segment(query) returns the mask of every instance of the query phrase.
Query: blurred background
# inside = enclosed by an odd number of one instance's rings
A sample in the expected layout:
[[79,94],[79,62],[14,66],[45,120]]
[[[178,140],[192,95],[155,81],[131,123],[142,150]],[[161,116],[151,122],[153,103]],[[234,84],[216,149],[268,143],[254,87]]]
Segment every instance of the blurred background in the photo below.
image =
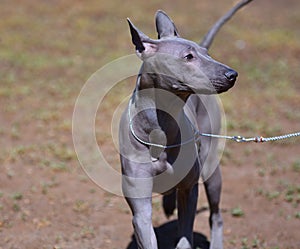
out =
[[[25,248],[76,248],[81,249],[126,248],[132,241],[131,213],[123,199],[102,190],[89,179],[80,167],[72,144],[72,113],[77,96],[91,74],[113,60],[134,52],[126,20],[127,16],[146,34],[155,39],[154,13],[162,8],[174,21],[182,37],[198,42],[216,20],[234,5],[234,0],[146,1],[82,1],[76,0],[52,1],[30,0],[24,1],[2,0],[0,10],[0,228],[0,249]],[[223,27],[216,37],[210,51],[212,57],[230,66],[239,72],[238,81],[233,89],[220,97],[226,114],[226,125],[228,134],[250,136],[272,136],[299,131],[300,113],[300,74],[299,69],[300,47],[300,2],[296,0],[254,0]],[[224,248],[300,248],[299,232],[300,228],[300,139],[291,139],[267,144],[236,144],[228,141],[222,158],[223,184],[222,206],[224,221]],[[126,81],[106,98],[104,108],[97,113],[97,139],[107,158],[115,167],[119,167],[118,155],[111,141],[110,122],[115,106],[131,93],[134,85],[134,77]],[[199,206],[200,211],[195,220],[195,232],[209,238],[207,202],[201,185]],[[169,224],[162,212],[160,196],[155,196],[153,202],[153,224],[158,227]]]

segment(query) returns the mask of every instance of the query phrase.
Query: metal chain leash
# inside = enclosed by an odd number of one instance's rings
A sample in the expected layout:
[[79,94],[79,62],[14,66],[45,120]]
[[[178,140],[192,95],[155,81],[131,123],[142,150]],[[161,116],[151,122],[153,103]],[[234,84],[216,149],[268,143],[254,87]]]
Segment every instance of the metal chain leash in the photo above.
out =
[[145,141],[138,137],[138,136],[135,132],[133,126],[133,121],[131,116],[131,112],[130,108],[132,104],[132,98],[131,98],[129,103],[128,110],[129,126],[131,134],[132,134],[137,141],[148,146],[152,146],[167,149],[178,147],[192,142],[196,142],[199,141],[201,136],[214,138],[225,139],[231,140],[239,143],[246,142],[253,142],[260,143],[272,141],[276,141],[300,136],[300,132],[297,132],[283,135],[270,137],[266,137],[266,138],[261,136],[251,137],[247,138],[243,136],[233,136],[221,135],[205,133],[202,133],[198,130],[194,126],[188,118],[188,120],[190,123],[194,131],[194,136],[178,144],[168,145],[157,144]]
[[283,135],[270,137],[266,137],[266,138],[261,136],[246,138],[242,136],[228,136],[212,134],[202,133],[198,133],[198,136],[203,136],[216,138],[227,139],[232,140],[239,143],[242,142],[253,142],[260,143],[272,141],[276,141],[290,138],[300,136],[300,132],[295,132],[297,133],[292,133]]

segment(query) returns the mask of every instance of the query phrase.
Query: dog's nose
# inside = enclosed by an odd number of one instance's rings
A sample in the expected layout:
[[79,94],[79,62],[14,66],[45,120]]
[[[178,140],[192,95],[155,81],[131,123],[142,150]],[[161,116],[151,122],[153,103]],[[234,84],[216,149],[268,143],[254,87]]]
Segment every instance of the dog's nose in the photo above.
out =
[[225,73],[225,77],[231,82],[234,82],[236,79],[238,75],[239,74],[235,71],[231,69],[232,70],[230,70]]

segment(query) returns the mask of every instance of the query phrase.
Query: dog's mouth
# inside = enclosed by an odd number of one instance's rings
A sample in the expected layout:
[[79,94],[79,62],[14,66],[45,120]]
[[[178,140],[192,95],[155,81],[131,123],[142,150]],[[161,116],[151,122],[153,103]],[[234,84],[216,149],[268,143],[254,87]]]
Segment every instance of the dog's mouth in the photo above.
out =
[[227,91],[234,86],[235,82],[236,82],[236,78],[232,79],[229,79],[231,80],[225,79],[224,81],[216,80],[211,80],[211,82],[217,94],[219,94]]
[[218,94],[221,93],[228,91],[229,89],[233,87],[235,83],[238,76],[238,74],[235,70],[231,69],[228,69],[222,76],[221,78],[217,79],[212,79],[210,80],[215,89]]
[[[210,79],[211,87],[206,89],[202,89],[201,92],[203,94],[219,94],[227,91],[234,86],[234,85],[236,81],[236,77],[229,79],[225,77],[222,80],[218,79]],[[173,91],[178,95],[188,95],[193,94],[199,92],[191,87],[186,83],[182,81],[178,80],[177,84],[173,84],[172,87]]]

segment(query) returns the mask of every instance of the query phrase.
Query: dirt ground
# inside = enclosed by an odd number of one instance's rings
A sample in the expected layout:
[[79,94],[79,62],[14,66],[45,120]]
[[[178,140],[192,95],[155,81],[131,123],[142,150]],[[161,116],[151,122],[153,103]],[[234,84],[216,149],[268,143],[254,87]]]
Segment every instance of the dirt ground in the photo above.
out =
[[[164,9],[173,19],[183,37],[198,41],[211,24],[233,4],[232,0],[150,1],[81,1],[77,0],[53,1],[30,0],[26,1],[3,0],[0,9],[0,149],[0,249],[120,249],[133,249],[131,215],[124,199],[103,190],[90,180],[79,164],[72,141],[72,117],[75,101],[85,82],[96,70],[115,59],[133,53],[126,20],[129,16],[148,36],[155,37],[153,18],[156,9]],[[232,90],[221,97],[226,116],[227,133],[233,134],[273,136],[286,133],[299,131],[300,113],[300,74],[299,69],[300,47],[300,2],[296,0],[256,0],[235,16],[219,33],[210,51],[212,56],[236,69],[239,73],[238,82]],[[239,144],[227,142],[222,161],[223,185],[221,208],[224,220],[224,248],[237,248],[300,249],[300,139],[293,138],[289,140],[260,144]],[[118,168],[118,154],[111,141],[110,129],[113,110],[132,90],[133,84],[129,83],[108,97],[96,121],[97,126],[96,133],[100,148],[112,164]],[[172,248],[176,235],[176,215],[168,219],[162,213],[160,196],[154,196],[153,201],[153,221],[158,237],[160,248]],[[195,223],[195,248],[209,248],[209,232],[207,203],[202,184]]]

